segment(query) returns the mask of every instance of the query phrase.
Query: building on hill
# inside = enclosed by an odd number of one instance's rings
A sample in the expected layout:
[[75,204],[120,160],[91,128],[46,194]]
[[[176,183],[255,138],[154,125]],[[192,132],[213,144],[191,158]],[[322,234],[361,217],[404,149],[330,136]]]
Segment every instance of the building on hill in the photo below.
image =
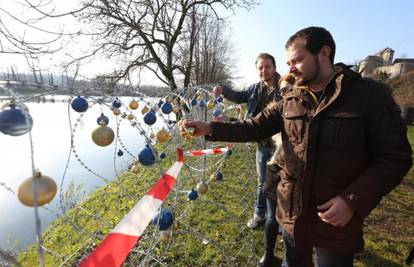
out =
[[394,54],[394,50],[388,47],[384,49],[373,55],[369,55],[364,59],[359,62],[358,67],[358,71],[362,77],[377,78],[381,75],[386,75],[387,78],[394,78],[404,74],[414,69],[414,58],[397,58],[393,61]]

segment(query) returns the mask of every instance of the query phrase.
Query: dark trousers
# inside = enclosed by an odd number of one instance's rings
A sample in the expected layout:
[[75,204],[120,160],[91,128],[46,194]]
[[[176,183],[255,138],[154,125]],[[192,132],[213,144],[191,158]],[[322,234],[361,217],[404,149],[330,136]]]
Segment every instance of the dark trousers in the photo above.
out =
[[274,254],[273,253],[275,246],[279,228],[278,222],[276,220],[276,207],[277,203],[276,200],[270,199],[272,198],[266,198],[267,206],[267,214],[264,232],[265,230],[264,237],[264,247],[266,252]]
[[[312,246],[299,248],[295,247],[293,237],[283,230],[283,237],[285,248],[285,257],[287,260],[289,267],[312,267],[314,266],[312,258],[313,250]],[[352,267],[353,265],[354,253],[336,253],[320,248],[315,248],[315,257],[316,267]]]

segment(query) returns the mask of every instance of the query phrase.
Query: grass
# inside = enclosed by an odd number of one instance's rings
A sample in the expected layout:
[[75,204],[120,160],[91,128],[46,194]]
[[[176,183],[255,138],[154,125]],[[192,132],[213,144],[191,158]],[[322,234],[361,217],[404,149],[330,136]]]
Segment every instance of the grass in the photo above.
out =
[[[153,264],[159,259],[169,266],[255,266],[263,251],[263,228],[252,230],[247,229],[245,224],[252,212],[256,184],[253,148],[251,153],[246,153],[246,145],[239,144],[234,147],[233,153],[226,161],[226,166],[222,168],[224,179],[220,182],[210,182],[208,193],[191,202],[186,199],[185,192],[175,191],[170,194],[164,206],[173,208],[176,221],[180,222],[180,227],[172,232],[173,236],[170,241],[159,241],[157,228],[150,225],[139,243],[130,254],[124,266],[136,266],[143,261]],[[76,266],[92,249],[128,212],[158,178],[160,171],[156,168],[141,168],[139,174],[126,172],[111,183],[93,193],[83,202],[62,217],[53,222],[44,233],[44,247],[51,251],[44,254],[46,266]],[[387,196],[365,221],[365,232],[366,250],[356,256],[355,266],[402,266],[408,252],[414,243],[414,171],[412,168],[406,178],[391,194]],[[194,172],[184,167],[174,188],[190,190],[201,179],[200,174],[194,176]],[[34,266],[37,261],[37,247],[34,245],[18,255],[18,260],[24,266]],[[169,158],[163,162],[162,169],[168,168],[175,159],[173,151],[168,151]],[[409,127],[408,135],[412,146],[414,143],[414,127]],[[194,167],[199,167],[199,160],[188,159],[187,163]],[[206,166],[212,166],[217,162],[217,158],[208,158]],[[283,252],[279,243],[276,255],[281,258]],[[216,170],[211,167],[207,172],[207,177]]]

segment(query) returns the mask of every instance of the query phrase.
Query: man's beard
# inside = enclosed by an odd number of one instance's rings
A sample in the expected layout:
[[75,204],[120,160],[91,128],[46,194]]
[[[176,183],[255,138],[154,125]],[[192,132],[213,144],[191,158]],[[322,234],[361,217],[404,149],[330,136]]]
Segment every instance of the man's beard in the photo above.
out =
[[313,77],[308,78],[304,77],[303,78],[302,80],[298,80],[296,83],[297,86],[309,86],[313,84],[318,78],[320,73],[320,64],[316,55],[314,55],[314,72],[312,76]]

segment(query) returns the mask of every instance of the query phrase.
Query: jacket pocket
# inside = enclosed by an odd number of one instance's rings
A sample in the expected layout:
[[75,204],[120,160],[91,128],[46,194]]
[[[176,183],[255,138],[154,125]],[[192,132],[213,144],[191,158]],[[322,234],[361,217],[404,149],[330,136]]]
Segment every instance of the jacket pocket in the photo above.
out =
[[300,106],[298,106],[294,108],[289,108],[284,110],[284,128],[288,138],[289,142],[294,143],[299,143],[302,141],[304,133],[304,121],[306,117],[307,111],[305,108],[299,105]]
[[321,131],[321,136],[320,143],[324,146],[331,148],[343,150],[350,150],[357,145],[361,145],[365,140],[363,120],[362,115],[358,113],[344,112],[336,112],[323,115],[323,119]]

